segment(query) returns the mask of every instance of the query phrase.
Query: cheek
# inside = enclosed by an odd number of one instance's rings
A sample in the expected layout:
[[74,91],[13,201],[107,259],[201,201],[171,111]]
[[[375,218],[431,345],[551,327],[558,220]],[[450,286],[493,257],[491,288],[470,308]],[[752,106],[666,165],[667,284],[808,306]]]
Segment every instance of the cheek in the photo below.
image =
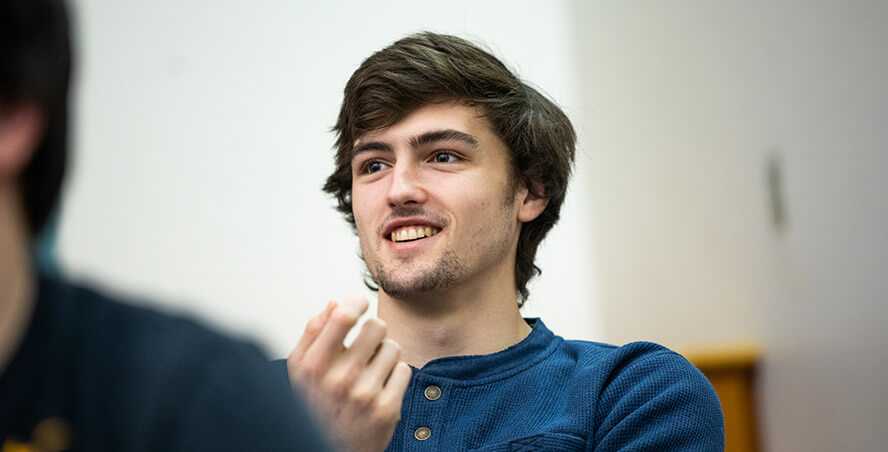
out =
[[360,247],[365,254],[373,254],[373,250],[377,249],[383,242],[379,236],[380,229],[386,210],[378,205],[379,201],[385,202],[385,198],[378,197],[378,193],[368,187],[364,187],[359,191],[353,191],[352,198],[352,212],[354,216]]
[[457,208],[466,210],[477,209],[494,205],[494,193],[497,188],[491,185],[498,185],[495,181],[491,180],[487,175],[479,172],[461,177],[455,177],[441,178],[434,181],[432,185],[435,187],[432,191],[435,193],[445,202],[453,203]]
[[376,255],[375,249],[379,248],[380,242],[375,242],[373,241],[376,236],[368,227],[362,227],[360,223],[356,223],[357,227],[358,241],[358,245],[361,254],[365,260],[375,260],[374,256]]
[[371,225],[366,215],[366,211],[361,209],[359,203],[355,202],[353,197],[352,212],[354,217],[356,232],[362,245],[366,240],[370,231]]
[[352,201],[352,211],[354,215],[356,223],[359,227],[363,224],[368,224],[372,219],[372,213],[379,210],[378,208],[374,206],[374,201],[376,198],[371,190],[366,187],[362,187],[359,189],[353,190],[351,195]]
[[463,226],[472,237],[480,238],[490,231],[500,229],[494,225],[502,220],[502,203],[499,198],[495,198],[489,193],[484,194],[476,192],[467,193],[460,207]]
[[355,223],[359,239],[362,244],[366,243],[371,237],[375,236],[374,227],[372,221],[368,221],[368,218],[361,216],[357,210],[353,210],[355,217]]
[[464,211],[477,218],[483,218],[494,214],[498,214],[504,210],[511,208],[514,203],[514,196],[510,196],[506,187],[499,183],[492,183],[489,182],[472,185],[468,184],[458,187],[462,200],[460,203]]

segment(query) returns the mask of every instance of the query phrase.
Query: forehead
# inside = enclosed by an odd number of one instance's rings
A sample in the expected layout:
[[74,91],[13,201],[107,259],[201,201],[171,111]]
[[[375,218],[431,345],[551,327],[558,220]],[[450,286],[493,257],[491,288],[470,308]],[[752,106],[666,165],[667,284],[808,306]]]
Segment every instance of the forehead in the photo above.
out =
[[369,132],[359,137],[355,142],[355,146],[372,141],[377,141],[395,144],[408,141],[412,138],[432,130],[438,130],[451,129],[472,135],[482,143],[492,140],[499,141],[493,132],[490,123],[479,108],[455,102],[431,104],[420,107],[395,124],[389,127]]

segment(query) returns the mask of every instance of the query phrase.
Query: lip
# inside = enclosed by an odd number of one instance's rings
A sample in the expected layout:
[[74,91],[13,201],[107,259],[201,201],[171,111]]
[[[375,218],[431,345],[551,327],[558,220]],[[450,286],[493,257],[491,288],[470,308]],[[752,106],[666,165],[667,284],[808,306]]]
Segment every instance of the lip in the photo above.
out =
[[[439,234],[443,227],[435,221],[422,217],[406,217],[404,218],[399,218],[391,221],[385,224],[382,235],[385,239],[391,241],[391,234],[395,229],[406,226],[428,226],[433,227],[439,230]],[[410,242],[402,242],[406,244]]]

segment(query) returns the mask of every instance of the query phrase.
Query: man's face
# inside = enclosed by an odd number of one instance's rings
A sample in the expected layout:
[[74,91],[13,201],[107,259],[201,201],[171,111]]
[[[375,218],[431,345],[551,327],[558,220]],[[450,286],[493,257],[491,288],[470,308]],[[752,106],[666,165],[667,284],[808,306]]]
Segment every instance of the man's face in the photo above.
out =
[[519,217],[526,189],[513,185],[508,151],[505,145],[494,133],[478,109],[456,103],[423,106],[392,127],[365,134],[355,142],[352,160],[352,205],[363,256],[369,271],[385,293],[398,298],[452,287],[495,274],[511,274],[520,226]]

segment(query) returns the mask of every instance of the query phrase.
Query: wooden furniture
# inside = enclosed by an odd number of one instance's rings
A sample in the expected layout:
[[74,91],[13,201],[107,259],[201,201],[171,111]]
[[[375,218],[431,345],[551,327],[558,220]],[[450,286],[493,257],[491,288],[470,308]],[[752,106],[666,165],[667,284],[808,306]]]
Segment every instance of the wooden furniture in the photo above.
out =
[[724,346],[689,347],[681,350],[684,356],[706,375],[712,384],[721,402],[725,418],[726,452],[757,452],[761,451],[759,432],[756,379],[761,353],[758,347],[750,345],[730,345]]

